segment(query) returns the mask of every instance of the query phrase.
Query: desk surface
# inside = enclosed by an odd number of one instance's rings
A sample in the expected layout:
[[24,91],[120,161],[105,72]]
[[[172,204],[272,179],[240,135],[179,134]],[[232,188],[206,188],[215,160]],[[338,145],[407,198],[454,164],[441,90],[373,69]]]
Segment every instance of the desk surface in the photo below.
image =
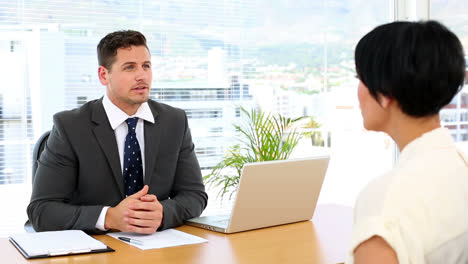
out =
[[208,239],[208,243],[199,244],[160,249],[142,250],[105,235],[94,236],[99,240],[116,250],[115,252],[58,257],[32,260],[26,260],[6,238],[0,238],[0,254],[2,263],[72,263],[76,264],[83,263],[150,263],[166,263],[177,264],[188,263],[192,264],[199,263],[207,264],[212,263],[312,263],[339,263],[344,262],[346,251],[350,241],[352,224],[352,208],[336,205],[318,205],[312,221],[308,221],[228,235],[188,226],[179,227],[178,230]]

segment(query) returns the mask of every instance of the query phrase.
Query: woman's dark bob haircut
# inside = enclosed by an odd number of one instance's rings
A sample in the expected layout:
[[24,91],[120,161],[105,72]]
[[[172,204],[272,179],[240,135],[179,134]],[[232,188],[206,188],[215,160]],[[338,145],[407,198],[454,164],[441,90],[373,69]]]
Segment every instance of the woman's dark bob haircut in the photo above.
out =
[[449,103],[462,87],[465,73],[465,62],[463,48],[457,36],[441,24],[435,21],[428,21],[424,22],[395,22],[378,26],[362,38],[357,45],[355,52],[355,64],[358,77],[367,87],[371,95],[379,102],[379,94],[395,99],[404,113],[414,117],[423,117],[438,114],[441,108]]

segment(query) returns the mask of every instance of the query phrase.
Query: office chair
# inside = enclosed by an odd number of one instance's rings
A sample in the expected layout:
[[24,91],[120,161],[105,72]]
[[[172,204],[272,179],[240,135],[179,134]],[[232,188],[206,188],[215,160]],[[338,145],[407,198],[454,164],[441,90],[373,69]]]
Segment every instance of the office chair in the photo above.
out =
[[[32,182],[33,184],[35,179],[35,175],[38,165],[38,161],[40,157],[40,156],[44,149],[48,138],[50,134],[50,130],[42,134],[38,140],[37,140],[33,150],[32,163]],[[24,229],[29,233],[35,232],[35,231],[31,224],[29,220],[28,219],[24,225]]]
[[44,132],[36,142],[36,143],[33,150],[32,165],[32,183],[34,182],[35,176],[36,171],[38,166],[38,161],[43,150],[44,150],[46,143],[46,142],[50,134],[50,130],[45,132]]

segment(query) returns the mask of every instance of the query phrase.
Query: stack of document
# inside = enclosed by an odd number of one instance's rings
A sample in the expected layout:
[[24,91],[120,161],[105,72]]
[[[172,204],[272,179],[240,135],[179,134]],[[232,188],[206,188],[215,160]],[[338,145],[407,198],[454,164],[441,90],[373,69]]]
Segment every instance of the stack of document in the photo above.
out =
[[86,233],[80,230],[66,230],[64,231],[57,231],[43,232],[19,234],[10,236],[10,240],[23,255],[27,258],[39,258],[63,255],[75,254],[92,253],[115,251],[108,247],[103,243],[86,234]]

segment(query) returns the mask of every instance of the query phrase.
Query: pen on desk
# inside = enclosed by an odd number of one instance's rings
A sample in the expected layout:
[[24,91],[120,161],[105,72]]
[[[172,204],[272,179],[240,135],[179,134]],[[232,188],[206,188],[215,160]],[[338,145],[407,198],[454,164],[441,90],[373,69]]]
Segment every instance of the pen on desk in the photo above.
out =
[[126,237],[118,237],[118,239],[126,242],[131,243],[143,245],[143,242],[139,240],[133,239]]

